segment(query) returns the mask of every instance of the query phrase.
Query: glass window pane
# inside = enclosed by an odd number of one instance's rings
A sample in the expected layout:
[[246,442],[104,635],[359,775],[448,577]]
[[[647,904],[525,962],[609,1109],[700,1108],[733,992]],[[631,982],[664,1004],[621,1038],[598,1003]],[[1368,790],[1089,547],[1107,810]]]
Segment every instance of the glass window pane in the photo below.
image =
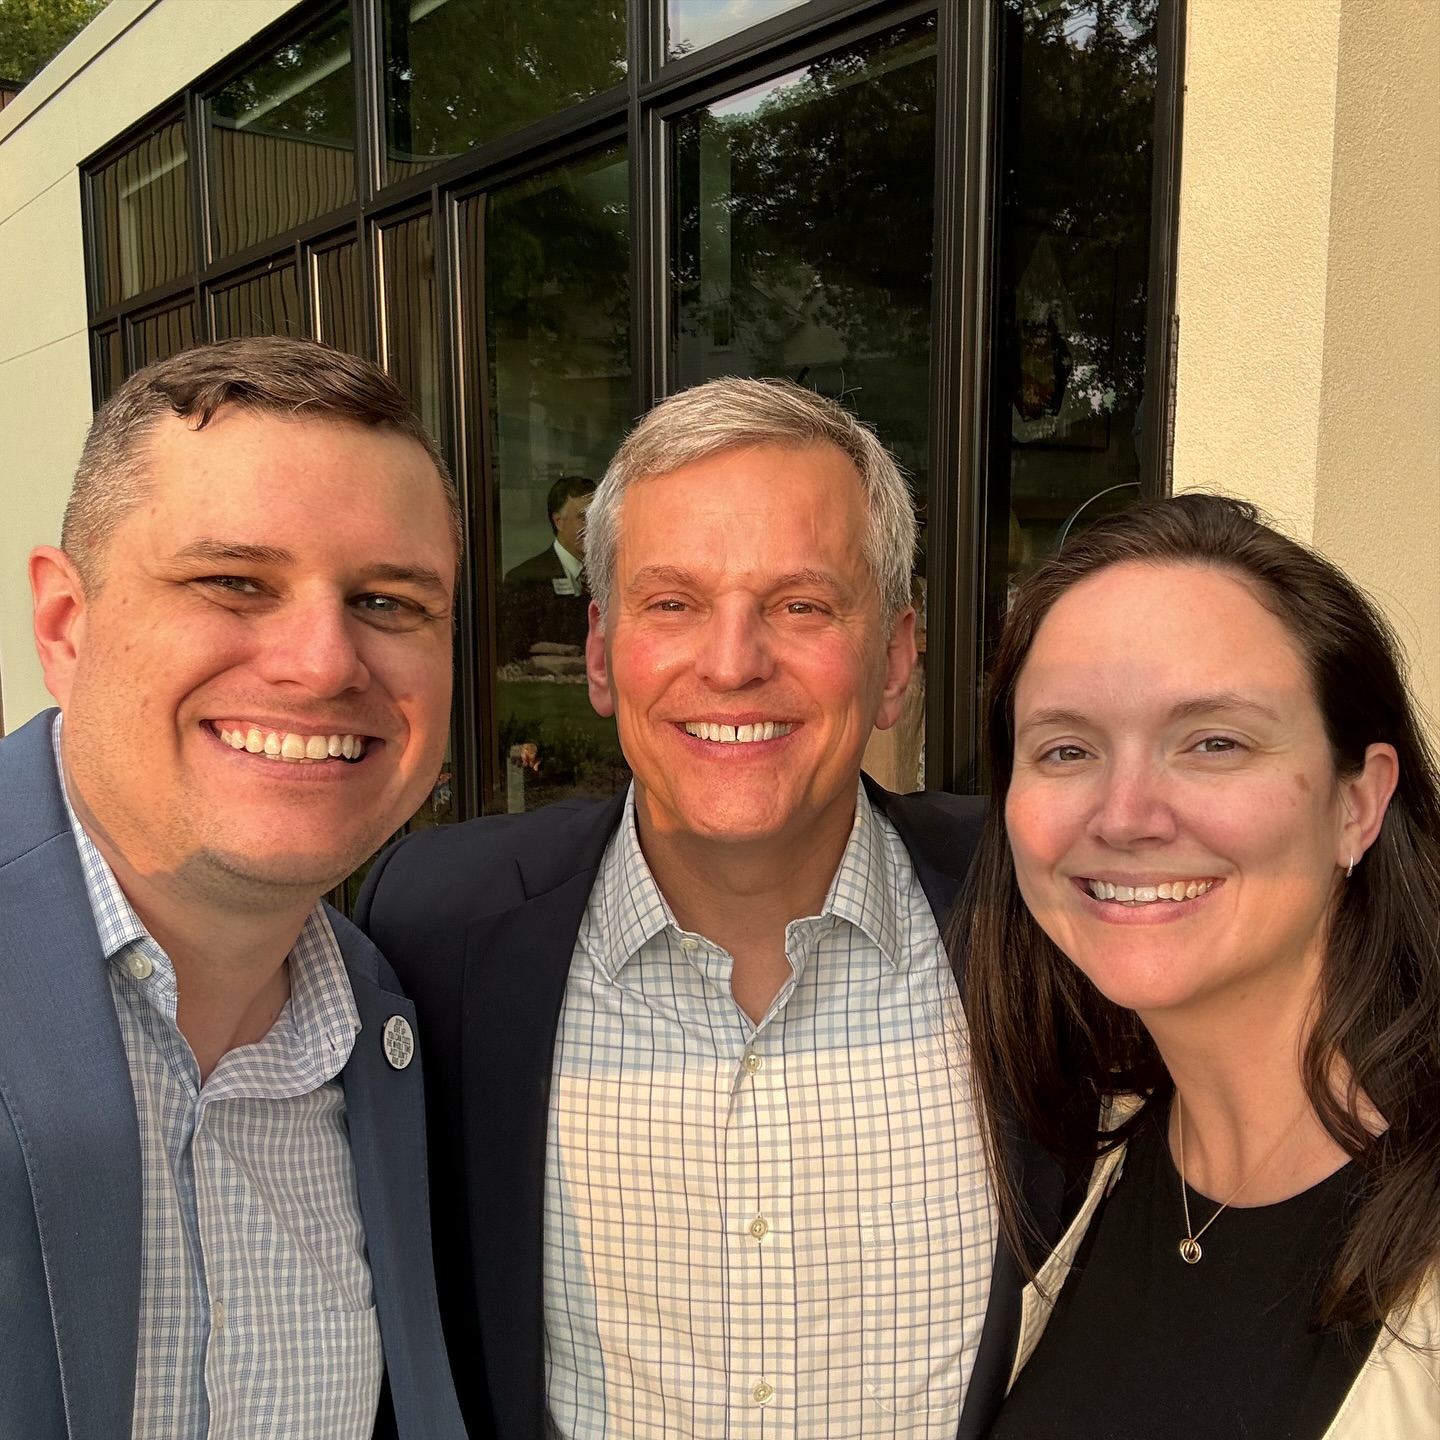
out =
[[805,0],[667,0],[667,54],[674,59],[703,48],[773,16],[798,7]]
[[[910,477],[923,530],[914,597],[924,616],[924,523],[929,482],[929,379],[935,123],[935,30],[931,19],[865,42],[682,117],[673,126],[675,201],[672,273],[676,380],[681,387],[723,375],[785,376],[838,400],[874,426]],[[922,783],[923,664],[901,727],[877,737],[867,765],[881,782],[904,792]]]
[[314,298],[317,338],[329,345],[352,354],[364,354],[361,280],[356,242],[351,242],[316,253],[312,258],[314,270]]
[[409,397],[432,435],[440,436],[441,406],[433,218],[429,211],[380,231],[383,283],[382,364]]
[[286,44],[217,93],[209,102],[215,245],[220,254],[233,253],[344,205],[355,198],[355,117],[349,12],[346,8],[302,37]]
[[393,182],[488,140],[520,128],[624,81],[626,64],[626,6],[623,0],[549,0],[542,6],[526,0],[384,0],[384,26],[388,179]]
[[991,445],[996,467],[987,568],[987,622],[992,639],[1017,578],[1055,549],[1064,536],[1137,498],[1142,421],[1156,58],[1155,5],[1029,0],[1004,11],[1009,94],[1003,103],[1017,119],[1005,138],[994,375],[1004,417]]
[[94,175],[92,182],[99,274],[99,304],[107,307],[192,271],[194,262],[188,162],[183,122],[174,122],[150,136]]
[[187,301],[180,305],[131,322],[131,333],[134,339],[137,366],[142,366],[167,357],[193,345],[195,341],[195,315],[193,302]]
[[122,344],[118,326],[94,335],[94,360],[101,402],[109,398],[124,377]]
[[218,340],[238,337],[276,334],[299,337],[303,335],[300,301],[294,266],[283,266],[213,293],[214,338]]
[[582,649],[587,626],[588,594],[575,572],[584,553],[580,521],[594,487],[631,422],[631,395],[627,163],[619,147],[466,202],[462,208],[463,296],[467,375],[488,425],[489,488],[472,475],[472,486],[493,496],[498,729],[495,785],[484,801],[487,811],[524,811],[568,795],[611,795],[628,780],[613,720],[603,719],[589,706]]

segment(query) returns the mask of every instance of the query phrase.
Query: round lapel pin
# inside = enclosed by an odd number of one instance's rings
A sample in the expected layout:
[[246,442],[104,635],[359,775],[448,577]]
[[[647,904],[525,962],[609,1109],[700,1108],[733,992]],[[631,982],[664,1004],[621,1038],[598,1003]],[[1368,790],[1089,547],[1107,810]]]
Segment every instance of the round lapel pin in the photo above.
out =
[[410,1064],[415,1052],[414,1036],[410,1024],[403,1016],[395,1015],[386,1021],[382,1034],[383,1049],[388,1063],[397,1070],[402,1070]]

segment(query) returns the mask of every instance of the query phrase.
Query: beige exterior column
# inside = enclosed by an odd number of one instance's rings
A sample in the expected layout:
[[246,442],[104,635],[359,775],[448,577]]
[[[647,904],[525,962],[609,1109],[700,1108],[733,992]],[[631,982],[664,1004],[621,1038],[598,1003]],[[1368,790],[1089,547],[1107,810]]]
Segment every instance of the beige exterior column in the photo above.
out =
[[1335,559],[1376,598],[1395,626],[1410,656],[1414,690],[1440,739],[1440,319],[1440,5],[1434,0],[1189,0],[1177,298],[1180,328],[1175,443],[1175,488],[1225,491],[1256,501],[1287,531]]

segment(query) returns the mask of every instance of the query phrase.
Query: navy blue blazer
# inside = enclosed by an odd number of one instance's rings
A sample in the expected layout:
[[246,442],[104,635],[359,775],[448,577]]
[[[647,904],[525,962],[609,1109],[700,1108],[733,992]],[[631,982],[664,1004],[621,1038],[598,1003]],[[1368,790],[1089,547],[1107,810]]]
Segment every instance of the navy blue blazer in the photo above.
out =
[[[461,1408],[474,1439],[537,1440],[545,1434],[542,1207],[551,1069],[561,1004],[576,937],[603,852],[622,815],[623,796],[608,802],[564,802],[527,815],[495,817],[409,836],[380,857],[362,891],[355,920],[385,950],[415,1001],[426,1052],[433,1227],[438,1294]],[[942,930],[978,840],[985,800],[933,792],[901,797],[867,781],[867,789],[903,838]],[[961,1416],[957,1440],[977,1440],[988,1428],[1004,1397],[1019,1331],[1021,1271],[1001,1248],[977,1358]],[[1064,1180],[1060,1169],[1032,1142],[1017,1136],[1014,1157],[1040,1236],[1049,1244],[1058,1239]],[[951,956],[963,993],[963,956]]]
[[[0,742],[0,1436],[40,1440],[112,1440],[130,1433],[135,1375],[140,1277],[141,1185],[139,1141],[132,1085],[107,972],[56,773],[50,737],[53,709]],[[368,939],[331,912],[363,1027],[341,1077],[387,1371],[387,1394],[376,1432],[416,1440],[465,1440],[448,1368],[435,1299],[427,1205],[422,1077],[418,1060],[399,1072],[384,1060],[380,1033],[389,1016],[415,1014],[388,965]]]

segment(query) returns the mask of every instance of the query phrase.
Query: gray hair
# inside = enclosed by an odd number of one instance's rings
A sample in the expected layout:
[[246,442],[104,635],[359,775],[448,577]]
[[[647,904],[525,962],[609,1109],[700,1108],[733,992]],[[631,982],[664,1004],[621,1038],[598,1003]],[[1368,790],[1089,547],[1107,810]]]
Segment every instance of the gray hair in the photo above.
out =
[[913,499],[897,464],[871,428],[835,402],[788,380],[724,377],[684,390],[660,402],[635,426],[615,454],[588,510],[585,526],[585,569],[592,594],[603,615],[608,614],[612,592],[622,504],[626,490],[635,481],[667,474],[725,451],[764,444],[797,449],[824,444],[834,445],[853,463],[862,483],[869,517],[862,552],[877,587],[883,619],[888,627],[910,602],[917,529]]
[[61,547],[71,556],[88,590],[100,586],[103,553],[117,524],[147,496],[149,481],[145,444],[163,417],[174,416],[202,429],[223,406],[295,420],[331,420],[400,434],[419,444],[437,471],[444,493],[457,555],[463,547],[463,521],[458,493],[439,448],[396,383],[376,365],[313,341],[266,335],[198,346],[143,367],[126,379],[99,410],[88,433],[62,524]]

